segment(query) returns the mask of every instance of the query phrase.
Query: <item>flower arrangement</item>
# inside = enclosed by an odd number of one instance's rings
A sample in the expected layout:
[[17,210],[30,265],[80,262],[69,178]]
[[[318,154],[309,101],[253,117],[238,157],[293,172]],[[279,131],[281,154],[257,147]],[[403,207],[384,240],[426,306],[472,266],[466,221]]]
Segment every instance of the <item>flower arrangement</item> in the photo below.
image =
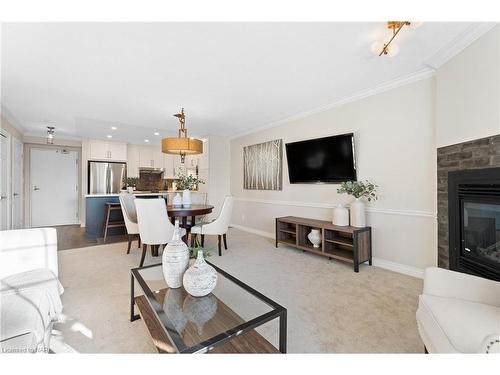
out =
[[372,182],[366,180],[364,181],[350,181],[342,182],[340,188],[336,189],[338,193],[345,193],[353,196],[356,198],[365,198],[369,201],[374,201],[378,199],[378,191],[377,193],[378,186]]
[[195,188],[198,184],[203,184],[206,183],[202,180],[192,176],[193,175],[187,175],[183,173],[179,173],[178,177],[177,188],[181,190],[191,190]]
[[137,187],[137,184],[139,180],[139,178],[135,177],[130,177],[126,179],[127,183],[127,186],[132,187]]

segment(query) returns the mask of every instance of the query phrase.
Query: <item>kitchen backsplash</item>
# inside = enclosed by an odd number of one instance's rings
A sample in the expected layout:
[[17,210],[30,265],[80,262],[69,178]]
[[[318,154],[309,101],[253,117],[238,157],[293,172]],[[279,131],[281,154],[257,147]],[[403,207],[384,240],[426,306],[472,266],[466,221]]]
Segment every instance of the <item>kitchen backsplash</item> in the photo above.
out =
[[139,179],[136,186],[137,190],[145,191],[166,190],[171,189],[172,185],[173,179],[163,179],[161,174],[147,173],[140,173]]

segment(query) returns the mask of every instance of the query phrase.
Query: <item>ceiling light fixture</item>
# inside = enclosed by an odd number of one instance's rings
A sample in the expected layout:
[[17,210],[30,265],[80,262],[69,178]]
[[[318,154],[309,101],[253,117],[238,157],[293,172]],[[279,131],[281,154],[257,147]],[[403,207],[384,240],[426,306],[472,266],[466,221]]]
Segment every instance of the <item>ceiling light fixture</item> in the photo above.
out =
[[46,138],[47,144],[53,144],[54,139],[55,127],[49,126],[47,126],[47,140]]
[[144,142],[148,143],[149,141],[149,139],[145,139]]
[[382,42],[378,41],[372,44],[372,51],[379,56],[387,56],[392,57],[396,55],[399,51],[399,46],[394,43],[393,42],[396,37],[401,30],[406,26],[410,26],[412,24],[408,21],[387,21],[387,28],[392,30],[392,35],[390,39],[386,42]]
[[117,130],[117,127],[115,126],[111,126],[111,130]]
[[159,136],[161,134],[158,132],[154,132],[154,133],[155,136]]
[[112,138],[112,135],[108,135],[106,136],[108,139]]
[[185,117],[184,108],[182,108],[181,112],[173,116],[178,118],[180,123],[180,127],[178,131],[178,137],[170,137],[162,139],[162,152],[169,154],[176,154],[180,155],[182,164],[184,163],[186,155],[192,155],[199,154],[203,153],[203,142],[195,138],[188,137],[187,130],[185,126]]

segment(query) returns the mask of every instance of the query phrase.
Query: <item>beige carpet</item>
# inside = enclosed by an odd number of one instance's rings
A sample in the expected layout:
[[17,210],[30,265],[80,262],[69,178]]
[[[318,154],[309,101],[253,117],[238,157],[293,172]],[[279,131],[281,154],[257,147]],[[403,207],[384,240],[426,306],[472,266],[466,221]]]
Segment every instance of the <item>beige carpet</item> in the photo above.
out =
[[[423,352],[423,346],[416,330],[415,313],[422,286],[421,280],[375,267],[361,266],[359,274],[353,273],[351,265],[333,261],[284,246],[277,249],[269,239],[231,229],[228,235],[229,248],[220,258],[214,253],[209,260],[281,304],[288,309],[288,351],[294,353],[314,352],[333,353],[380,353]],[[129,319],[130,268],[137,267],[140,257],[140,250],[133,250],[129,256],[125,254],[126,245],[122,243],[67,250],[59,253],[60,279],[65,288],[63,300],[67,321],[56,326],[61,333],[57,340],[79,352],[96,353],[140,353],[155,352],[142,320],[131,323]],[[272,343],[277,344],[277,322],[270,322],[259,330]],[[151,258],[148,253],[145,264],[157,263],[162,258]],[[215,246],[212,239],[207,241],[208,245]]]

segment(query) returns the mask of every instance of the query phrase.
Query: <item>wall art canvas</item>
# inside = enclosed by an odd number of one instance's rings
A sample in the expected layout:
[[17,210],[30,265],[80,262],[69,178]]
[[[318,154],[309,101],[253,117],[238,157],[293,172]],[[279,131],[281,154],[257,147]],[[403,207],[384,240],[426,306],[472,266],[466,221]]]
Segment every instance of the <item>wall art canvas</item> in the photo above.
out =
[[282,140],[280,139],[244,147],[243,152],[244,174],[244,189],[257,190],[282,190]]

